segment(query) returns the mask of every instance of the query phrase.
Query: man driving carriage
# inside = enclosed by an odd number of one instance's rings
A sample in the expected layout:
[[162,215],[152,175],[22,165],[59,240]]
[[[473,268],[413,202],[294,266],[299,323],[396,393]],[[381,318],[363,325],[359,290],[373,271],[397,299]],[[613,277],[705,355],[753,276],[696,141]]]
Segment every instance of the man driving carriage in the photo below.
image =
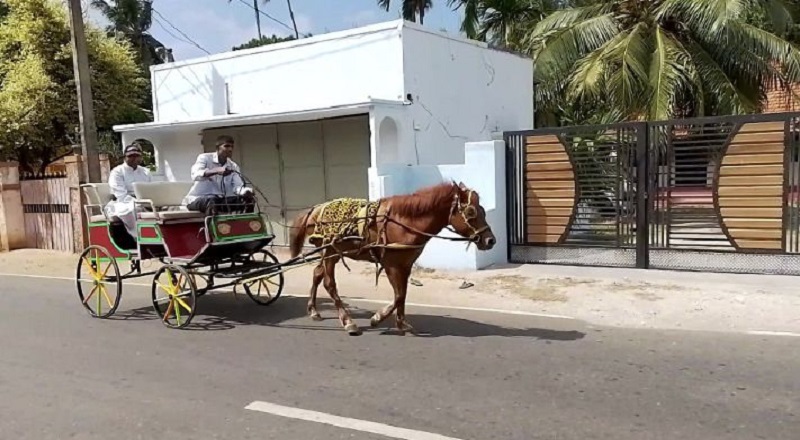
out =
[[255,200],[252,188],[246,187],[240,174],[240,168],[231,158],[234,147],[234,139],[227,135],[220,135],[216,141],[216,152],[199,154],[191,170],[191,177],[195,182],[183,202],[189,210],[203,212],[209,215],[236,211],[253,212]]
[[108,218],[121,220],[131,237],[136,237],[136,222],[134,201],[135,197],[133,183],[140,182],[151,182],[151,177],[149,171],[141,166],[142,156],[142,148],[135,142],[124,148],[124,162],[111,170],[107,180],[114,198],[103,208]]

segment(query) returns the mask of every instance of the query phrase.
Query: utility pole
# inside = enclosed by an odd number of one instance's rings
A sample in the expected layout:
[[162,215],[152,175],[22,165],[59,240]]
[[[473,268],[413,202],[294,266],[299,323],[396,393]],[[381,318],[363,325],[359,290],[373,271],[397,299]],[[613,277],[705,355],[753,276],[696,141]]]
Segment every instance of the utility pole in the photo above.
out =
[[260,12],[258,4],[258,0],[253,0],[253,6],[255,14],[256,21],[259,41],[263,38],[261,28],[260,16]]
[[97,148],[97,136],[89,71],[89,66],[87,48],[82,11],[80,0],[68,0],[69,16],[71,32],[71,42],[74,72],[77,90],[82,151],[85,164],[87,182],[96,183],[101,182],[101,175],[99,159]]

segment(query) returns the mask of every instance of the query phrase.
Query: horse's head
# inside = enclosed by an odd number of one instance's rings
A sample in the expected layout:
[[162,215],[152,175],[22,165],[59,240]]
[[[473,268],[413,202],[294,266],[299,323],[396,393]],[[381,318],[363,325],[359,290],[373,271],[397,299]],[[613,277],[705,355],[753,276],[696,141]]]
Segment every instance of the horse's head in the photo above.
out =
[[459,183],[457,192],[453,199],[449,222],[455,232],[463,237],[468,238],[475,243],[478,250],[489,250],[493,248],[496,243],[496,239],[491,229],[486,220],[486,213],[484,208],[480,204],[480,199],[477,192],[466,187],[463,183]]

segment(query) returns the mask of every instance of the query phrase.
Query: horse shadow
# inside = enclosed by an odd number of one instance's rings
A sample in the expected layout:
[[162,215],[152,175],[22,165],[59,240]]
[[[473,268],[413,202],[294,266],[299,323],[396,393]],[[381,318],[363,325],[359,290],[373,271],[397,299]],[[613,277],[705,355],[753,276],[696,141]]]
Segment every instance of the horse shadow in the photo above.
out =
[[[320,321],[312,321],[306,314],[307,297],[282,297],[269,306],[259,306],[243,295],[234,296],[226,293],[215,293],[198,298],[196,315],[190,324],[183,330],[194,331],[214,331],[231,330],[239,326],[260,326],[319,331],[329,331],[344,332],[337,319],[337,313],[330,300],[319,298],[318,308],[324,319]],[[468,338],[491,337],[523,338],[552,341],[575,341],[584,338],[587,333],[577,330],[564,330],[534,327],[522,328],[508,327],[450,315],[439,315],[415,313],[407,315],[409,320],[419,332],[416,336],[429,338],[444,337],[459,337]],[[394,317],[390,316],[379,326],[373,329],[369,325],[369,318],[375,313],[348,302],[347,306],[351,315],[365,334],[398,335],[394,328]],[[112,319],[123,320],[152,320],[156,321],[160,319],[150,306],[129,310],[119,310]],[[545,324],[556,324],[552,318],[531,317]],[[564,323],[556,326],[563,327]]]

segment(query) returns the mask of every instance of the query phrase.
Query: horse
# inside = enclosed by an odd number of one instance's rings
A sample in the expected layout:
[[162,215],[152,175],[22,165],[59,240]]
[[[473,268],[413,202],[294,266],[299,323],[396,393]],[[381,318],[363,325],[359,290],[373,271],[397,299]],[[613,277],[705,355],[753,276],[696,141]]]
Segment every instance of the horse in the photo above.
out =
[[[340,199],[318,204],[296,216],[291,226],[289,239],[291,259],[299,256],[306,241],[321,250],[319,263],[314,267],[306,313],[314,320],[322,320],[316,306],[317,288],[322,281],[337,310],[340,323],[349,335],[361,335],[361,328],[354,322],[339,296],[335,276],[335,265],[346,258],[356,261],[368,261],[376,264],[376,284],[381,270],[385,272],[394,292],[394,300],[376,312],[370,319],[371,326],[376,327],[394,312],[396,327],[400,334],[417,333],[406,318],[405,309],[408,281],[414,264],[431,238],[435,237],[455,241],[465,241],[483,251],[493,249],[496,239],[485,217],[485,210],[480,204],[479,194],[462,183],[451,181],[421,189],[411,194],[387,197],[374,202],[358,199]],[[456,237],[436,237],[445,227],[456,233]],[[358,207],[357,215],[353,207]]]

